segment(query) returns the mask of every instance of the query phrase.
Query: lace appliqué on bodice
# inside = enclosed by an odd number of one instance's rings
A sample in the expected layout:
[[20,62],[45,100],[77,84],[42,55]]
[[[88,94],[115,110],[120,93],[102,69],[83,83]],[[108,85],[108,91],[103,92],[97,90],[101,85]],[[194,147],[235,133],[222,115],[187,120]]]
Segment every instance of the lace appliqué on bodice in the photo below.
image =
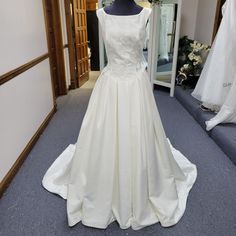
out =
[[151,15],[152,9],[144,7],[139,14],[122,16],[118,15],[111,15],[105,12],[103,8],[97,9],[96,13],[101,27],[102,35],[104,41],[108,62],[107,66],[114,69],[137,69],[146,68],[147,62],[143,55],[143,51],[146,35],[146,24]]

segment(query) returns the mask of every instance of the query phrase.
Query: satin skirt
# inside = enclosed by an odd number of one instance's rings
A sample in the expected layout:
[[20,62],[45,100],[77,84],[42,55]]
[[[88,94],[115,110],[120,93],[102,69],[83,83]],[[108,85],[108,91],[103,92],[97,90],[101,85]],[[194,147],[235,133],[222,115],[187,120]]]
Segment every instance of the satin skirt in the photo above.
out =
[[92,92],[76,143],[70,145],[58,156],[45,173],[42,182],[43,187],[50,192],[55,193],[66,199],[68,225],[73,226],[81,221],[85,225],[103,229],[116,220],[122,230],[131,227],[135,230],[160,222],[163,227],[171,226],[177,223],[184,213],[189,193],[197,177],[197,168],[179,151],[174,148],[166,137],[155,101],[151,85],[147,71],[143,69],[129,70],[122,70],[106,66],[102,71],[96,82]]

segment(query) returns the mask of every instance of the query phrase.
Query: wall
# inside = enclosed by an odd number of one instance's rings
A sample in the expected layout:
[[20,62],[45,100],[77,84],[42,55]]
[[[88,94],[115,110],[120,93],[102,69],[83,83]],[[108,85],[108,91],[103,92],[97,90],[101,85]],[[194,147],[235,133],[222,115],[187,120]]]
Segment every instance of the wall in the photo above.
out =
[[[200,0],[182,0],[182,9],[181,24],[180,35],[181,37],[187,35],[188,35],[189,38],[194,39],[195,35],[195,30],[197,18],[198,5],[198,1]],[[204,0],[207,1],[209,0]]]
[[[50,60],[46,59],[23,73],[0,86],[0,178],[1,182],[29,142],[45,119],[52,110],[54,105],[50,72],[49,61]],[[45,27],[42,0],[12,0],[10,1],[1,1],[0,16],[0,27],[1,31],[0,44],[0,76],[5,73],[22,65],[48,52],[47,45]]]
[[198,0],[199,2],[198,7],[198,11],[196,24],[195,31],[195,39],[203,43],[210,45],[212,40],[213,29],[214,29],[215,16],[217,4],[217,0]]
[[182,8],[181,29],[181,33],[180,31],[181,36],[188,35],[190,39],[191,38],[210,45],[211,43],[212,36],[214,27],[215,16],[217,3],[217,0],[182,0]]

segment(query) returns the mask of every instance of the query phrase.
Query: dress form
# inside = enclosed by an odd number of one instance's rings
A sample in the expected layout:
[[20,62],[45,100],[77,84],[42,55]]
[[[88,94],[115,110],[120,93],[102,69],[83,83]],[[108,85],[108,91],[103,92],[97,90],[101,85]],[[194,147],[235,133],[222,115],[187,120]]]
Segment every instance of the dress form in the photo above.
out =
[[136,4],[134,0],[115,0],[112,5],[108,6],[107,5],[104,9],[106,13],[113,15],[132,15],[139,14],[140,12],[143,8]]
[[145,37],[145,23],[152,13],[151,9],[144,7],[140,13],[127,16],[108,16],[102,7],[96,10],[105,46],[108,62],[101,72],[92,91],[76,143],[68,146],[58,158],[53,158],[53,162],[45,174],[42,183],[47,190],[60,196],[66,200],[68,226],[73,226],[81,221],[84,225],[97,228],[104,229],[111,223],[116,220],[122,230],[131,227],[135,230],[160,222],[164,228],[176,224],[184,214],[188,195],[197,177],[197,168],[179,151],[173,148],[166,136],[157,107],[146,67],[147,63],[142,53]]

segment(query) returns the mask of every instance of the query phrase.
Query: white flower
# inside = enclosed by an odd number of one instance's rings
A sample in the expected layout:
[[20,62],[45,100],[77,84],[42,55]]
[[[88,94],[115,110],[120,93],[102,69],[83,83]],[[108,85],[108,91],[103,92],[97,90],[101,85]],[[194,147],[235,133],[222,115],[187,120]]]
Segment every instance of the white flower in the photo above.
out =
[[189,68],[189,64],[184,64],[183,67],[184,69],[188,69]]
[[195,62],[199,63],[198,64],[202,63],[202,59],[201,56],[195,56],[194,58]]
[[198,42],[195,40],[194,42],[189,45],[193,48],[193,52],[192,50],[193,53],[197,53],[197,54],[203,50],[208,50],[209,48],[209,46],[205,44],[202,44]]
[[188,57],[192,62],[194,59],[194,53],[192,51],[188,56]]
[[190,65],[189,64],[185,64],[181,67],[180,71],[183,72],[188,70]]

